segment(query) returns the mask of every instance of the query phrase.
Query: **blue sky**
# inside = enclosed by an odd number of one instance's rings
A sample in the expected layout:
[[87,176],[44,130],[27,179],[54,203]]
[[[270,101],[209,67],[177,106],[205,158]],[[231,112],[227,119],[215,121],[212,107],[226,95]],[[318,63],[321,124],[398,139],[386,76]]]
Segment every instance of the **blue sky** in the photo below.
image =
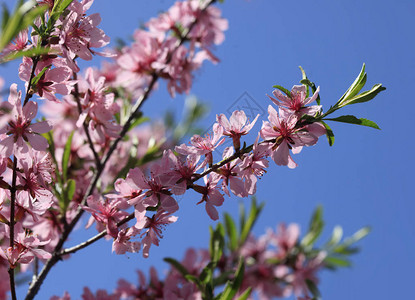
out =
[[[216,52],[222,63],[216,65],[206,64],[196,75],[192,92],[210,105],[211,113],[201,124],[207,128],[215,119],[215,115],[222,113],[246,91],[265,110],[270,102],[266,96],[276,83],[289,88],[300,80],[299,64],[305,69],[309,78],[321,87],[322,105],[326,108],[335,103],[355,78],[364,62],[368,73],[367,90],[376,83],[381,83],[388,88],[372,102],[348,107],[338,114],[352,114],[375,121],[382,130],[337,123],[331,125],[336,137],[335,145],[330,148],[323,136],[315,147],[307,148],[293,158],[300,166],[293,170],[271,164],[269,171],[259,183],[257,198],[267,203],[254,232],[261,235],[267,227],[274,227],[280,222],[298,222],[305,231],[312,211],[319,203],[324,206],[327,236],[336,224],[342,225],[347,236],[367,224],[373,228],[372,233],[360,243],[362,251],[353,258],[353,267],[333,272],[323,272],[320,286],[324,299],[401,299],[412,295],[412,271],[415,266],[413,251],[415,243],[414,197],[412,192],[414,163],[413,154],[414,140],[410,135],[414,120],[412,108],[413,71],[415,67],[415,1],[330,1],[326,0],[304,1],[227,0],[221,7],[230,25],[224,44],[219,46]],[[208,225],[214,224],[206,214],[203,207],[194,205],[198,200],[191,196],[180,198],[179,222],[168,228],[159,248],[153,247],[147,260],[140,255],[118,256],[111,254],[111,243],[102,241],[76,254],[68,261],[60,263],[50,274],[39,294],[39,299],[44,299],[54,294],[61,295],[67,289],[75,298],[81,294],[83,285],[112,290],[116,284],[115,278],[124,277],[136,283],[135,269],[147,270],[151,264],[161,271],[168,268],[161,260],[165,255],[180,259],[188,246],[205,247],[208,241]],[[95,2],[91,11],[103,14],[101,28],[112,38],[127,38],[135,28],[160,11],[169,7],[172,1],[152,0],[101,1]],[[157,118],[161,107],[181,110],[184,97],[171,98],[161,88],[144,106],[144,113]],[[9,83],[18,80],[16,67],[10,64],[0,68],[0,73]],[[220,211],[236,215],[239,200],[232,198],[226,200]],[[84,233],[79,229],[79,234],[70,239],[72,244],[94,234],[92,230]],[[100,64],[97,58],[93,63]]]

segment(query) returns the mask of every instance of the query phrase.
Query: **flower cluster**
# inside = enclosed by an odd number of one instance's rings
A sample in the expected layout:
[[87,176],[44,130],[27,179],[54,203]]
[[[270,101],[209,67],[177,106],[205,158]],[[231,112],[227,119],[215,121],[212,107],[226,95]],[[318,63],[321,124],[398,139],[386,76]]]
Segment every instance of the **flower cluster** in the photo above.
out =
[[[294,295],[300,299],[311,296],[307,285],[307,281],[318,283],[318,273],[326,267],[324,260],[327,256],[327,251],[315,249],[313,254],[303,251],[300,246],[300,230],[297,224],[286,225],[282,223],[278,225],[276,232],[270,228],[264,235],[257,237],[251,234],[241,247],[232,252],[227,252],[223,255],[215,268],[220,276],[216,278],[217,286],[223,285],[232,275],[224,276],[224,274],[233,274],[238,262],[235,258],[242,257],[245,265],[244,277],[236,295],[240,295],[250,287],[252,288],[252,296],[256,294],[258,299],[266,300]],[[102,290],[98,290],[95,295],[86,287],[84,288],[83,299],[202,299],[202,292],[195,282],[189,281],[188,276],[199,278],[211,261],[211,256],[208,249],[197,249],[189,248],[181,261],[176,263],[166,274],[164,278],[160,277],[155,269],[151,267],[148,281],[143,271],[138,270],[138,283],[136,284],[120,279],[116,288],[112,293]],[[70,294],[66,292],[63,298],[54,296],[53,300],[70,300]],[[180,269],[175,267],[180,264]]]
[[[352,97],[360,92],[354,90],[324,114],[321,105],[312,105],[318,98],[319,89],[308,81],[282,93],[278,88],[269,97],[275,105],[268,106],[268,121],[263,121],[261,130],[254,131],[259,115],[249,121],[244,111],[236,109],[228,119],[224,114],[217,115],[212,132],[203,136],[193,135],[188,143],[175,146],[179,142],[170,138],[166,126],[156,124],[137,126],[147,120],[143,115],[142,106],[156,87],[158,80],[165,80],[170,96],[190,91],[195,71],[201,67],[204,61],[220,62],[213,52],[215,46],[223,42],[228,23],[212,0],[196,0],[178,1],[169,9],[134,32],[133,42],[118,49],[101,49],[109,45],[110,39],[99,27],[101,20],[99,13],[88,14],[94,0],[53,1],[39,0],[24,18],[33,17],[32,30],[23,29],[0,55],[1,60],[23,56],[17,73],[23,82],[24,92],[20,91],[16,83],[11,84],[8,100],[1,103],[0,110],[0,299],[10,290],[14,300],[14,270],[26,271],[33,261],[44,263],[45,275],[60,260],[103,237],[113,240],[112,251],[118,254],[142,252],[148,258],[152,244],[158,246],[167,226],[179,220],[174,214],[180,209],[176,198],[190,190],[198,194],[197,204],[203,204],[208,215],[213,221],[219,218],[217,208],[223,204],[226,196],[247,197],[256,194],[258,179],[266,173],[270,158],[279,166],[297,167],[292,155],[300,152],[303,147],[315,145],[321,135],[330,133],[322,117],[354,101]],[[307,297],[306,279],[316,283],[315,273],[322,265],[323,253],[310,259],[297,249],[298,231],[294,225],[257,240],[251,239],[223,261],[223,266],[228,266],[235,255],[246,257],[247,271],[243,287],[256,286],[259,294],[265,297],[282,296],[293,293]],[[151,284],[146,286],[144,276],[140,273],[141,285],[138,289],[123,281],[115,294],[110,295],[103,291],[94,296],[87,287],[83,299],[117,299],[121,297],[140,297],[148,294],[169,299],[200,299],[200,289],[173,270],[163,283],[152,271]],[[85,243],[65,249],[64,244],[85,213],[90,215],[86,228],[95,223],[98,234]],[[189,251],[183,264],[191,275],[199,275],[206,262],[206,253]],[[81,73],[79,60],[92,60],[94,55],[108,57],[100,69],[90,67]],[[45,277],[34,278],[26,299],[33,299]],[[227,139],[234,145],[223,150],[222,160],[215,162],[213,154]],[[243,137],[249,134],[256,136],[255,142],[249,147]],[[41,108],[43,120],[38,121],[38,102],[33,100],[45,100]],[[379,91],[374,90],[364,96],[373,98]],[[271,243],[278,248],[269,251]],[[268,260],[279,260],[271,266]],[[70,299],[68,293],[62,299]]]
[[[68,7],[62,7],[62,1],[38,1],[35,8],[46,5],[47,9],[40,18],[34,19],[32,31],[25,29],[2,51],[1,58],[6,59],[25,50],[18,73],[26,88],[23,96],[16,83],[11,84],[8,100],[1,103],[0,142],[0,276],[5,283],[6,266],[25,271],[36,256],[44,262],[60,251],[59,240],[70,232],[68,225],[76,223],[84,210],[92,215],[86,227],[96,222],[98,229],[114,239],[113,251],[117,253],[137,252],[142,248],[147,257],[151,244],[158,244],[164,226],[177,220],[172,214],[179,208],[172,195],[186,190],[186,186],[172,189],[175,183],[165,181],[156,165],[151,166],[146,163],[153,160],[169,145],[163,125],[142,126],[138,128],[130,127],[132,120],[129,116],[138,116],[130,110],[134,98],[142,97],[146,86],[160,78],[166,80],[170,94],[189,92],[192,84],[193,71],[201,67],[204,60],[218,62],[212,51],[214,46],[223,42],[227,21],[220,16],[220,10],[212,6],[213,1],[193,1],[178,2],[168,11],[149,21],[146,29],[139,29],[134,34],[134,43],[119,50],[98,50],[109,45],[110,39],[99,26],[101,19],[99,13],[87,14],[94,0],[77,0],[66,2]],[[104,64],[101,70],[90,68],[81,73],[78,60],[92,60],[93,55],[107,56],[113,60]],[[137,221],[135,227],[119,226],[118,222],[126,219],[130,206],[135,206]],[[38,122],[38,103],[30,100],[35,97],[46,100],[41,109],[46,120]],[[127,181],[116,178],[128,172],[128,165],[140,165],[128,173]],[[146,209],[159,206],[153,216],[145,216]],[[1,297],[11,286],[1,284]],[[113,194],[104,195],[103,190],[115,187]],[[93,180],[99,171],[99,190]],[[141,242],[130,240],[138,236],[142,238]],[[111,150],[112,145],[118,146],[117,151]],[[149,169],[151,176],[144,175]],[[41,49],[49,49],[47,53]]]

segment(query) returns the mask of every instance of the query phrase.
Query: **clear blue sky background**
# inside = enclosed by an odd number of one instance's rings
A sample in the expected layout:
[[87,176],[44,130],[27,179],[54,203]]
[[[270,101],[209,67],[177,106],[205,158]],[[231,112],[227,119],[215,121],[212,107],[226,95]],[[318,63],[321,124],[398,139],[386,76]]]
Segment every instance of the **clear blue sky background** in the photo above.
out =
[[[266,202],[265,210],[255,228],[255,233],[260,234],[268,227],[275,227],[278,222],[299,222],[304,230],[313,210],[319,203],[324,206],[326,225],[325,238],[336,224],[342,225],[347,236],[365,225],[372,226],[373,232],[360,243],[363,252],[353,257],[353,266],[335,273],[323,272],[320,288],[325,299],[410,299],[413,294],[413,279],[415,234],[413,180],[414,161],[413,156],[414,140],[410,133],[414,127],[413,96],[415,57],[415,1],[376,1],[372,0],[326,1],[264,1],[226,1],[221,7],[230,25],[224,44],[219,46],[216,53],[222,61],[217,67],[207,63],[197,74],[192,92],[211,105],[211,114],[201,125],[208,127],[215,120],[215,115],[223,112],[245,92],[249,93],[261,107],[266,108],[270,102],[264,94],[272,92],[272,85],[278,84],[289,88],[300,80],[299,65],[303,66],[311,80],[321,86],[322,103],[326,108],[335,103],[358,74],[362,63],[366,63],[368,75],[367,90],[375,83],[383,83],[387,88],[373,102],[349,107],[342,112],[370,119],[378,123],[382,130],[337,123],[331,125],[336,137],[335,145],[330,148],[323,136],[315,147],[305,149],[294,157],[300,167],[294,170],[275,166],[272,162],[270,170],[259,183],[257,198]],[[206,214],[203,207],[194,205],[199,199],[193,195],[180,198],[179,222],[168,228],[159,247],[153,247],[147,261],[140,255],[118,256],[111,254],[111,243],[102,241],[76,254],[68,261],[60,263],[50,274],[39,294],[39,300],[68,291],[77,299],[85,284],[94,290],[101,288],[114,289],[117,278],[124,277],[136,283],[135,270],[139,268],[146,272],[152,264],[161,272],[169,267],[161,261],[166,255],[180,259],[188,246],[205,247],[208,241],[208,225],[214,224]],[[95,2],[91,11],[102,13],[102,27],[111,38],[127,38],[139,24],[170,6],[172,1],[137,0],[107,1],[100,0]],[[161,107],[181,109],[184,96],[171,100],[165,91],[159,90],[144,107],[144,113],[157,118]],[[16,68],[11,65],[0,67],[1,75],[10,83],[16,79]],[[237,215],[238,199],[227,199],[220,211]],[[96,233],[91,231],[72,238],[71,243],[76,243]]]

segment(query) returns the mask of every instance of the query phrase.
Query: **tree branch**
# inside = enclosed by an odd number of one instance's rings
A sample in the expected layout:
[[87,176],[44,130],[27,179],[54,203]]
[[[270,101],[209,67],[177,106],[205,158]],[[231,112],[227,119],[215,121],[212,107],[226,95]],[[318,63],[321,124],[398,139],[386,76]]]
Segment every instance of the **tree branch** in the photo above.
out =
[[[112,154],[116,149],[118,145],[130,128],[131,125],[138,115],[141,108],[149,96],[154,86],[163,70],[158,71],[160,72],[153,73],[149,86],[146,89],[144,93],[138,100],[133,109],[133,111],[122,129],[118,138],[113,143],[103,159],[102,158],[100,166],[97,169],[85,194],[74,218],[65,229],[55,248],[51,258],[47,260],[36,281],[32,282],[29,288],[25,299],[30,300],[34,298],[50,270],[60,259],[60,251],[62,248],[64,243],[81,217],[84,211],[81,207],[86,204],[87,198],[94,193],[93,192],[104,169]],[[175,47],[166,60],[166,65],[172,60],[172,56],[183,43],[187,40],[189,32],[197,23],[198,19],[196,18],[177,42]],[[216,2],[216,0],[209,0],[202,9],[202,11],[206,10],[210,5]]]
[[[95,158],[96,168],[99,169],[101,165],[101,162],[98,154],[95,149],[92,139],[89,132],[88,124],[85,122],[82,123],[85,133],[87,137],[88,143],[92,152],[93,152],[94,158]],[[83,114],[82,113],[82,108],[81,103],[79,97],[79,92],[78,83],[76,83],[74,87],[74,95],[77,105],[79,115]],[[73,77],[75,81],[77,78],[77,74],[73,72]]]

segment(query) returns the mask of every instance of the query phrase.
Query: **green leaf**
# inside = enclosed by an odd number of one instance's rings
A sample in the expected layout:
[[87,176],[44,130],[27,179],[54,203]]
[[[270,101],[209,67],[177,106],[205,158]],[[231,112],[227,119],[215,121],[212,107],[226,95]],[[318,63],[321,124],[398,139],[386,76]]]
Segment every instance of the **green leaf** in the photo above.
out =
[[69,205],[69,204],[73,198],[76,188],[76,183],[73,179],[69,179],[67,182],[63,192],[63,194],[61,200],[63,200],[59,202],[60,207],[64,213],[67,209]]
[[71,148],[72,140],[74,133],[74,131],[72,131],[68,138],[68,139],[65,145],[63,154],[62,159],[62,173],[63,181],[66,182],[67,178],[67,172],[69,165],[69,161],[71,152]]
[[347,105],[361,103],[367,102],[373,99],[378,94],[382,91],[386,90],[387,89],[381,85],[383,84],[377,84],[373,86],[371,90],[367,91],[364,92],[349,99],[343,100],[338,106],[340,107],[338,108],[343,107]]
[[15,51],[10,53],[6,55],[0,59],[0,63],[2,63],[6,62],[20,58],[24,56],[29,57],[33,57],[38,55],[49,54],[51,53],[51,49],[47,47],[35,47],[37,48],[33,48],[26,50]]
[[227,213],[225,213],[225,226],[226,232],[229,238],[229,247],[231,251],[233,251],[237,249],[238,243],[238,234],[235,223],[231,216]]
[[328,142],[331,147],[334,143],[335,139],[334,134],[330,127],[325,122],[321,121],[321,122],[324,126],[326,130],[326,134],[328,141]]
[[6,25],[9,19],[10,15],[10,14],[7,7],[5,3],[3,1],[2,6],[2,13],[1,28],[3,32],[4,30]]
[[368,235],[370,233],[371,229],[371,228],[366,226],[359,230],[354,234],[350,237],[345,239],[343,243],[334,248],[333,251],[334,253],[346,255],[353,254],[359,251],[360,250],[356,247],[349,247],[351,246]]
[[49,29],[51,29],[54,27],[55,23],[63,13],[73,0],[56,0],[53,8],[51,12],[48,24]]
[[[241,233],[246,222],[245,210],[245,206],[243,202],[240,202],[239,207],[239,223],[240,231]],[[256,200],[255,196],[251,199],[254,201]]]
[[322,206],[318,206],[314,213],[310,222],[308,233],[305,235],[300,244],[304,247],[311,247],[320,235],[322,232],[324,226],[324,222],[322,218],[323,213],[323,209]]
[[299,82],[305,85],[307,89],[306,96],[307,97],[309,97],[309,84],[307,84],[311,81],[309,81],[306,74],[304,70],[301,66],[298,67],[300,68],[302,75],[302,80]]
[[203,288],[201,283],[197,277],[193,275],[189,274],[188,274],[184,276],[185,279],[190,282],[194,283],[198,286],[199,290],[203,290],[201,289]]
[[144,123],[149,121],[151,119],[148,117],[141,116],[137,118],[136,118],[131,124],[128,131]]
[[69,179],[67,183],[67,195],[69,200],[72,200],[75,193],[76,188],[76,184],[75,180],[71,179]]
[[378,125],[374,122],[370,120],[362,118],[358,118],[352,115],[346,115],[335,118],[327,118],[323,120],[328,120],[333,121],[347,123],[351,124],[355,124],[363,126],[371,127],[376,129],[380,129]]
[[[307,90],[306,97],[309,97],[309,87],[310,87],[314,95],[315,91],[316,93],[317,88],[314,82],[312,82],[308,79],[304,70],[300,65],[299,67],[302,73],[302,80],[299,82],[301,83],[307,87]],[[321,101],[320,99],[320,95],[318,95],[316,99],[317,106],[318,104],[319,106]]]
[[343,235],[343,230],[341,226],[335,226],[333,230],[332,235],[330,239],[327,243],[326,246],[330,247],[336,245],[340,242]]
[[306,283],[309,290],[313,296],[313,299],[317,300],[321,300],[321,294],[314,282],[309,279],[305,279]]
[[252,289],[252,287],[250,287],[246,289],[241,295],[241,296],[238,297],[237,300],[247,300],[251,293]]
[[345,239],[344,244],[348,245],[348,246],[353,244],[357,242],[365,237],[370,233],[371,229],[371,228],[367,226],[362,228],[355,233],[349,238]]
[[218,276],[213,278],[213,286],[217,286],[225,284],[228,280],[233,274],[233,272],[231,271],[223,271],[218,274]]
[[224,239],[225,231],[222,224],[218,223],[215,231],[211,227],[210,230],[211,235],[210,242],[210,250],[211,260],[216,263],[219,261],[222,256],[224,248]]
[[365,72],[365,64],[363,64],[362,68],[359,74],[356,78],[354,82],[352,84],[340,99],[338,102],[339,104],[343,101],[353,97],[358,94],[365,84],[367,79],[367,75]]
[[36,76],[32,78],[31,85],[32,86],[36,86],[41,78],[45,73],[51,66],[51,65],[44,67]]
[[168,263],[170,264],[184,277],[189,274],[189,273],[185,266],[184,266],[179,262],[176,260],[172,258],[164,258],[163,260]]
[[273,88],[276,88],[283,92],[290,98],[292,98],[291,92],[287,89],[283,87],[278,85],[274,85]]
[[349,259],[342,258],[330,256],[324,259],[324,263],[326,266],[327,267],[331,269],[335,269],[339,267],[349,267],[352,265]]
[[358,253],[361,250],[357,247],[349,247],[344,245],[340,245],[336,247],[331,251],[334,253],[344,255],[349,255]]
[[242,226],[240,237],[239,245],[243,245],[245,242],[261,211],[264,205],[263,203],[258,206],[257,206],[255,198],[253,196],[251,207],[248,218],[247,219]]
[[224,289],[224,290],[220,298],[220,300],[230,300],[234,299],[235,294],[237,293],[242,283],[244,274],[244,270],[245,266],[244,261],[242,257],[240,257],[238,267],[236,271],[234,280],[228,282]]
[[209,262],[207,266],[203,269],[199,277],[200,281],[205,285],[211,282],[213,278],[213,271],[216,265],[216,263],[214,262]]

